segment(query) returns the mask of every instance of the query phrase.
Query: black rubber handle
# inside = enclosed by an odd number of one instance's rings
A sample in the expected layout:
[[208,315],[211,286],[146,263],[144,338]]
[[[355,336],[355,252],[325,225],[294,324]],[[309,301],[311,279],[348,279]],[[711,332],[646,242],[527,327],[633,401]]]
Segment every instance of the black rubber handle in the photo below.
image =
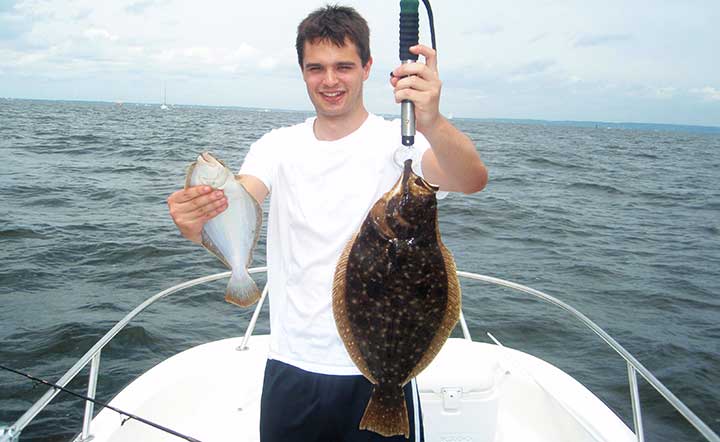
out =
[[411,60],[418,61],[418,55],[410,53],[409,48],[418,44],[419,40],[419,27],[418,0],[401,0],[400,5],[401,9],[400,14],[400,22],[399,57],[401,61]]

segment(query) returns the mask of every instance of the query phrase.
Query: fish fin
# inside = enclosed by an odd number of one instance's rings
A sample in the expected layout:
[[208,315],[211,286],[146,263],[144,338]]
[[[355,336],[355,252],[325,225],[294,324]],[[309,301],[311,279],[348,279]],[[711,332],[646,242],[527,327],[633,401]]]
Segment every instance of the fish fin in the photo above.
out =
[[232,267],[224,256],[206,232],[204,228],[201,234],[201,243],[205,248],[219,259],[228,269],[232,269]]
[[257,286],[248,273],[245,268],[233,272],[227,286],[225,296],[225,300],[230,303],[244,308],[250,306],[259,300],[261,293]]
[[460,317],[462,300],[462,292],[461,285],[458,278],[456,265],[452,254],[446,246],[440,240],[439,243],[445,264],[448,281],[448,308],[442,325],[448,329],[448,334],[452,332]]
[[363,375],[373,384],[378,384],[372,375],[356,343],[348,318],[346,302],[346,275],[348,259],[349,255],[359,233],[356,233],[347,243],[337,263],[333,281],[332,298],[332,302],[333,314],[338,332],[351,359]]
[[258,243],[262,227],[263,219],[263,213],[262,208],[258,202],[255,199],[247,190],[240,180],[238,176],[233,176],[238,184],[251,200],[255,209],[256,215],[256,221],[255,234],[246,265],[246,267],[250,267],[252,260],[252,251],[254,250]]
[[408,382],[419,375],[432,361],[437,355],[446,341],[450,336],[459,319],[461,308],[461,288],[457,274],[456,265],[452,254],[442,242],[438,230],[437,235],[438,242],[445,265],[447,280],[448,294],[447,303],[444,316],[433,339],[421,359],[404,382]]
[[386,386],[374,385],[372,394],[360,423],[359,429],[372,431],[386,437],[398,435],[404,435],[406,439],[410,436],[408,412],[402,387],[396,386]]
[[191,185],[192,176],[197,163],[196,161],[189,165],[187,169],[185,183],[184,188],[187,189],[192,186]]

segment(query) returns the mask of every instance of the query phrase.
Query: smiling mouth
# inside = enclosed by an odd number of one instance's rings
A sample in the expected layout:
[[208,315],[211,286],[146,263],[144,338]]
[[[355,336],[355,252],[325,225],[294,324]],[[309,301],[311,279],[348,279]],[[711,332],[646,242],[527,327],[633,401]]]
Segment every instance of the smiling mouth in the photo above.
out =
[[342,91],[335,91],[331,92],[321,92],[320,94],[327,99],[335,99],[341,97],[346,92]]

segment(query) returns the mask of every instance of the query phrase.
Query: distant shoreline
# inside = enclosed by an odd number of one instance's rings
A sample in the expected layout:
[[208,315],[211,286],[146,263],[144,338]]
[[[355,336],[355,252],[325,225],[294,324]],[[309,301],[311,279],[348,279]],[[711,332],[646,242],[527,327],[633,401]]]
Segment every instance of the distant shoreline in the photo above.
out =
[[585,121],[559,120],[519,119],[487,118],[454,118],[457,120],[464,120],[479,121],[499,123],[524,124],[555,126],[563,126],[582,127],[604,129],[622,129],[639,130],[662,131],[705,133],[713,133],[720,134],[720,127],[716,126],[684,125],[678,124],[656,123],[617,122]]
[[[514,118],[486,118],[464,117],[454,117],[452,121],[469,121],[506,124],[518,124],[577,127],[604,129],[614,129],[683,132],[714,134],[720,134],[720,126],[688,125],[679,124],[659,123],[615,122],[591,121],[563,120],[526,119]],[[93,100],[65,100],[0,97],[0,101],[18,101],[97,104],[140,106],[158,106],[162,103],[127,102],[117,102]],[[176,104],[171,106],[184,107],[199,107],[225,109],[239,109],[253,111],[292,112],[313,114],[312,110],[283,109],[226,105]],[[395,119],[397,115],[382,114]]]

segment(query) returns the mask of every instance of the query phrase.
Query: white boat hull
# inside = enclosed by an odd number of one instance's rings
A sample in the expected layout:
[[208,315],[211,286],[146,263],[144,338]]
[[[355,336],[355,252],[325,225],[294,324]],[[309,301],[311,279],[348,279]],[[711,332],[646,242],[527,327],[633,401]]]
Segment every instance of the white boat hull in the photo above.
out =
[[[504,347],[461,339],[450,339],[433,362],[418,378],[427,442],[461,441],[466,442],[572,442],[597,441],[628,442],[636,440],[634,433],[599,399],[573,378],[546,362],[525,353]],[[231,338],[197,346],[165,360],[126,387],[111,401],[111,405],[205,442],[220,441],[259,441],[259,405],[269,336],[251,336],[247,350],[237,350],[243,338]],[[177,437],[134,420],[124,422],[124,416],[104,408],[92,421],[90,433],[97,442],[158,441],[179,441]]]

